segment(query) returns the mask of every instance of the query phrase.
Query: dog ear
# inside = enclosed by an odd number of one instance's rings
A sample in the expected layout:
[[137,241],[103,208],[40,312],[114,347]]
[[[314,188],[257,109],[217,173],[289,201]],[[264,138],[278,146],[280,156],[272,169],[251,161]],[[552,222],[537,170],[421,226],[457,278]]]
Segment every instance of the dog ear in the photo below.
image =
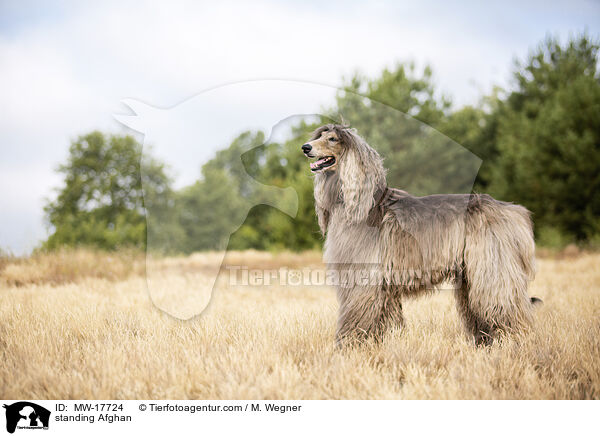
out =
[[347,149],[353,146],[356,146],[356,137],[353,133],[353,129],[345,127],[335,127],[335,131],[343,148]]
[[362,144],[351,143],[346,145],[342,158],[339,163],[339,170],[342,196],[347,220],[352,223],[358,223],[366,220],[375,203],[374,195],[380,181],[380,178],[373,166],[373,162],[369,162],[359,148]]

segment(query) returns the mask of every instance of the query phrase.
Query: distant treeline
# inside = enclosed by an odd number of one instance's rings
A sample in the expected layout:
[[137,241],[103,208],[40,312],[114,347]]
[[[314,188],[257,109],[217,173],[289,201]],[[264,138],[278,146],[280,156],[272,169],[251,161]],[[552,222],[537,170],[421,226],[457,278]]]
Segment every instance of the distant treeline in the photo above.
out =
[[[598,42],[583,34],[562,45],[554,38],[545,39],[523,62],[514,64],[512,85],[508,90],[496,89],[476,106],[455,107],[434,88],[431,69],[417,70],[412,64],[399,64],[371,79],[358,74],[345,81],[322,122],[342,117],[385,157],[389,184],[419,195],[441,192],[486,192],[502,200],[521,203],[532,211],[538,244],[558,248],[570,243],[600,248],[600,76],[598,72]],[[295,219],[266,204],[253,207],[243,225],[231,236],[227,245],[232,249],[313,249],[322,243],[314,212],[311,172],[299,148],[318,123],[298,122],[291,130],[288,140],[282,143],[267,142],[263,132],[244,132],[202,167],[197,183],[175,191],[162,163],[145,152],[142,160],[142,146],[129,136],[112,136],[93,131],[71,143],[69,161],[58,169],[64,176],[64,184],[57,198],[44,208],[53,233],[43,245],[47,250],[63,246],[85,245],[108,249],[130,246],[179,253],[225,248],[231,228],[244,217],[247,204],[260,203],[262,193],[253,180],[281,187],[293,187],[299,195],[299,210]]]

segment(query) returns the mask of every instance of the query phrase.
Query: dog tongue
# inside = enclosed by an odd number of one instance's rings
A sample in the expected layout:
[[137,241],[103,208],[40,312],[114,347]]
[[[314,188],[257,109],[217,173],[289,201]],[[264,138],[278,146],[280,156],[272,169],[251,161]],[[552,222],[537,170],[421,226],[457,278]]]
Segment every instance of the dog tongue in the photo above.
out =
[[327,158],[323,158],[311,163],[310,164],[311,169],[315,169],[319,167]]

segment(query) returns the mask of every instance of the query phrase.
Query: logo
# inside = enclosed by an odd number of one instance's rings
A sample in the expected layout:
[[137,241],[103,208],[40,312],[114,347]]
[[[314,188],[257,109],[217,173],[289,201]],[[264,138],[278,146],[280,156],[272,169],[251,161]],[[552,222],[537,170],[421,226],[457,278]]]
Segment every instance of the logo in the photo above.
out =
[[45,408],[30,402],[23,401],[3,406],[6,410],[6,428],[9,433],[14,433],[16,429],[48,429],[50,416],[51,412]]

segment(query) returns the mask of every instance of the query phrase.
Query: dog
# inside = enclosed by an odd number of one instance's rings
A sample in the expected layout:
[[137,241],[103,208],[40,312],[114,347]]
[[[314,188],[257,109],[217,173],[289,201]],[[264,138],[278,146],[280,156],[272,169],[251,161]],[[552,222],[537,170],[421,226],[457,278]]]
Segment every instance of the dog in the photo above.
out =
[[303,153],[312,160],[309,167],[314,174],[314,198],[319,227],[325,238],[323,258],[329,272],[335,272],[346,277],[365,277],[364,269],[373,280],[352,280],[336,284],[339,310],[335,343],[340,345],[373,337],[380,340],[389,328],[403,326],[402,299],[433,290],[444,281],[453,281],[458,310],[467,332],[477,345],[490,345],[502,332],[523,330],[533,322],[533,306],[542,302],[537,298],[530,298],[527,293],[528,283],[534,278],[535,270],[533,227],[529,211],[522,206],[497,200],[486,194],[450,194],[416,197],[404,191],[387,187],[385,171],[382,158],[355,130],[343,125],[327,124],[316,129],[309,141],[301,146]]

